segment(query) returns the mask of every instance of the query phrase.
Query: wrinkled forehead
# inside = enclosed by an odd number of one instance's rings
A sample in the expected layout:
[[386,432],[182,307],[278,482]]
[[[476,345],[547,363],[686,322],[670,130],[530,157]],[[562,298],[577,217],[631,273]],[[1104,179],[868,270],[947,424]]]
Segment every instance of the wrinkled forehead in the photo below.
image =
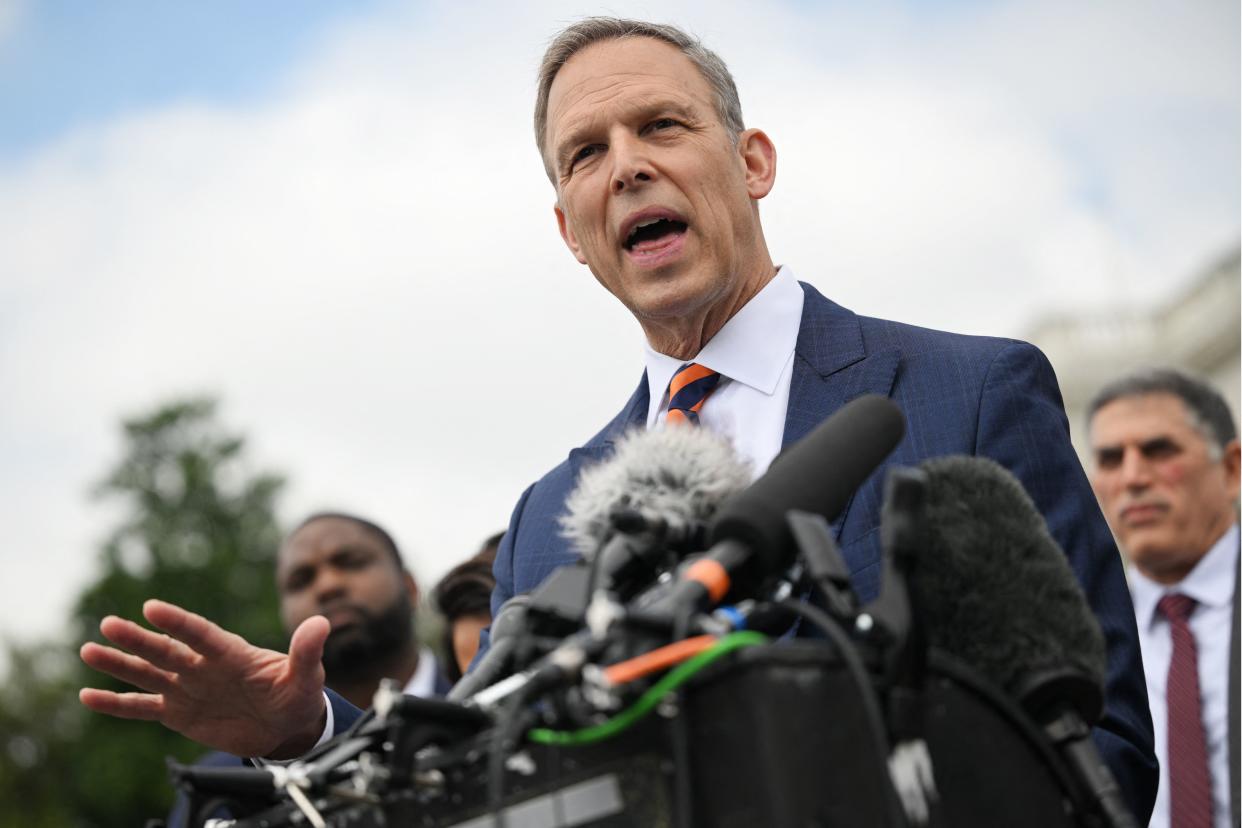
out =
[[680,100],[687,105],[711,107],[712,97],[711,87],[693,62],[675,46],[660,40],[646,37],[628,37],[597,42],[585,47],[570,58],[557,73],[549,89],[546,144],[551,148],[569,124],[587,117],[602,107],[633,108],[656,99]]

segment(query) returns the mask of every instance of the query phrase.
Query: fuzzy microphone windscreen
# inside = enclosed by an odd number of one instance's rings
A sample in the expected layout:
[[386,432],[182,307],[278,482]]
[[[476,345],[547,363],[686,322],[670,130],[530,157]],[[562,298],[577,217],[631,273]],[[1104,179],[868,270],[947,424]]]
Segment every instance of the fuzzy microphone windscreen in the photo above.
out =
[[703,428],[676,426],[652,430],[635,430],[618,439],[614,456],[583,471],[566,502],[566,513],[561,519],[562,532],[582,555],[589,559],[611,532],[610,518],[615,509],[630,508],[650,517],[658,517],[673,525],[691,527],[706,524],[724,500],[748,486],[753,476],[750,464],[739,457],[727,440]]
[[927,476],[926,514],[927,539],[914,564],[912,587],[929,642],[978,670],[1000,687],[1015,692],[1024,678],[1044,670],[1072,666],[1102,684],[1106,665],[1104,637],[1062,550],[1049,533],[1045,521],[1016,477],[997,463],[982,457],[951,456],[929,460],[920,466]]

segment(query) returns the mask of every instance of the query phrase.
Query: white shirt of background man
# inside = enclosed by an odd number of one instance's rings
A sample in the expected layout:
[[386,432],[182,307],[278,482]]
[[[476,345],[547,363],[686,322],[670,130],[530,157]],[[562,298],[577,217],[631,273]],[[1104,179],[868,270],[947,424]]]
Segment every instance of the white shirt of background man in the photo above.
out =
[[1201,703],[1213,795],[1213,821],[1215,828],[1228,828],[1232,824],[1229,796],[1228,693],[1234,593],[1237,585],[1239,545],[1239,527],[1235,523],[1213,546],[1188,575],[1177,585],[1164,585],[1148,579],[1135,569],[1130,570],[1131,586],[1154,731],[1155,750],[1160,763],[1160,781],[1155,806],[1149,828],[1170,828],[1168,787],[1166,683],[1172,655],[1172,646],[1169,621],[1156,609],[1159,599],[1170,591],[1192,597],[1198,604],[1188,621],[1196,643]]

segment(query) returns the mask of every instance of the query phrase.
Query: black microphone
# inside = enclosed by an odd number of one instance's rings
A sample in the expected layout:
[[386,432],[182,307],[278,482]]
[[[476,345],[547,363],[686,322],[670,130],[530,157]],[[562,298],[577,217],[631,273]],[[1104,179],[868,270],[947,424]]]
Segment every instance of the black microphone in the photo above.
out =
[[501,677],[507,670],[519,642],[521,633],[525,633],[527,609],[531,599],[528,595],[515,595],[502,605],[491,625],[490,647],[475,667],[453,686],[447,696],[449,701],[463,701]]
[[926,461],[925,542],[913,566],[909,587],[928,643],[967,664],[1016,699],[1056,745],[1090,802],[1110,826],[1135,826],[1117,784],[1092,742],[1089,728],[1102,714],[1106,658],[1104,637],[1062,550],[1049,533],[1044,519],[1016,477],[996,463],[981,457],[951,456]]
[[701,609],[722,599],[726,593],[745,595],[753,591],[768,577],[786,570],[794,561],[797,549],[788,518],[789,511],[809,512],[832,520],[844,509],[853,494],[898,444],[905,431],[904,418],[897,406],[885,397],[870,394],[849,402],[798,442],[779,455],[767,472],[748,488],[724,502],[712,522],[710,532],[711,550],[682,573],[682,581],[666,596],[658,600],[652,609],[666,610]]

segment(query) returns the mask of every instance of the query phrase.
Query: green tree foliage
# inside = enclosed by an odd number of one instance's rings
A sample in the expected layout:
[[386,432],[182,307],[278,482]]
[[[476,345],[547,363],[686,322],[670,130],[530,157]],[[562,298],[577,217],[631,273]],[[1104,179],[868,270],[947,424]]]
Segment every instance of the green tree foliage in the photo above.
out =
[[76,795],[72,783],[74,753],[81,729],[82,709],[75,709],[76,691],[74,684],[76,654],[66,645],[8,648],[8,680],[0,689],[0,824],[25,828],[62,828],[93,823],[76,818]]
[[[175,402],[123,424],[125,447],[122,459],[97,487],[98,495],[122,506],[122,518],[100,548],[100,577],[79,596],[73,612],[72,627],[76,641],[99,640],[98,622],[108,614],[139,620],[143,601],[154,596],[185,606],[263,646],[284,648],[273,576],[273,559],[281,534],[274,515],[274,502],[284,483],[278,475],[249,472],[243,458],[244,440],[222,429],[211,399]],[[0,692],[0,825],[131,827],[167,812],[173,797],[164,765],[167,755],[188,762],[204,749],[153,723],[125,721],[86,712],[76,700],[79,686],[131,689],[84,667],[76,657],[76,644],[32,647],[10,647],[10,676]]]

